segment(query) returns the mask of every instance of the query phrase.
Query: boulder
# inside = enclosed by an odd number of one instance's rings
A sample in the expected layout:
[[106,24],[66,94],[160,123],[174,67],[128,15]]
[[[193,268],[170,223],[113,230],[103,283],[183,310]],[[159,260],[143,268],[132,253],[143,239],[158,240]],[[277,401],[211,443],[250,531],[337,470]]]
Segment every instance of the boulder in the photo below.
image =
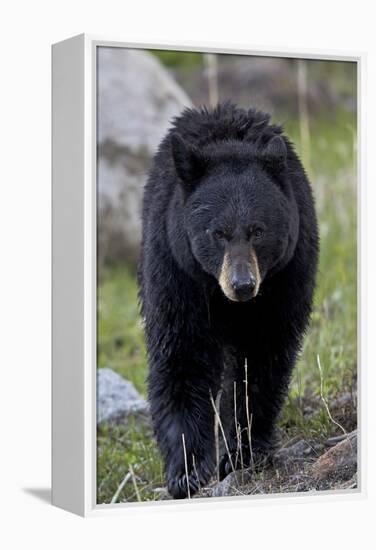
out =
[[136,417],[140,420],[144,421],[148,421],[149,415],[149,410],[147,402],[138,392],[131,383],[109,368],[101,368],[97,370],[97,424],[126,422],[129,417]]
[[250,469],[247,470],[232,472],[228,475],[221,481],[217,483],[213,486],[207,489],[205,496],[215,497],[232,496],[237,494],[241,494],[238,488],[244,486],[244,484],[251,483],[252,479],[252,474]]
[[322,451],[323,445],[320,443],[313,440],[305,440],[303,439],[298,441],[291,445],[283,447],[276,451],[273,457],[273,464],[278,467],[287,463],[294,462],[305,462],[313,457],[317,457],[318,453]]
[[173,117],[177,115],[187,106],[191,105],[189,98],[155,57],[146,51],[122,48],[100,47],[98,51],[97,80],[97,128],[98,160],[97,164],[98,188],[98,260],[99,269],[105,262],[125,261],[132,266],[136,264],[141,237],[141,213],[143,189],[152,158]]
[[344,437],[342,441],[338,442],[318,458],[311,468],[311,472],[314,479],[322,485],[325,483],[328,484],[333,481],[346,481],[352,479],[355,475],[357,471],[357,432],[355,431]]

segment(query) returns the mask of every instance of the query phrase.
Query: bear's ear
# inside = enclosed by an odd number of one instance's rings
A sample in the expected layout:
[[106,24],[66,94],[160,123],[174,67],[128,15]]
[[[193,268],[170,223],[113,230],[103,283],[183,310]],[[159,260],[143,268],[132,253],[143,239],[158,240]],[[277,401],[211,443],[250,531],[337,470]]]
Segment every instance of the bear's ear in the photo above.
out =
[[285,162],[287,155],[287,150],[285,142],[282,137],[278,135],[271,138],[268,142],[264,151],[264,154],[281,162]]
[[287,155],[287,149],[286,144],[284,140],[281,136],[277,135],[269,140],[260,152],[260,155],[262,160],[268,168],[274,171],[279,171],[283,169],[286,165]]
[[204,174],[207,164],[207,160],[197,147],[186,142],[178,133],[174,133],[171,137],[171,144],[172,154],[177,174],[181,180],[185,183],[187,188],[192,185]]

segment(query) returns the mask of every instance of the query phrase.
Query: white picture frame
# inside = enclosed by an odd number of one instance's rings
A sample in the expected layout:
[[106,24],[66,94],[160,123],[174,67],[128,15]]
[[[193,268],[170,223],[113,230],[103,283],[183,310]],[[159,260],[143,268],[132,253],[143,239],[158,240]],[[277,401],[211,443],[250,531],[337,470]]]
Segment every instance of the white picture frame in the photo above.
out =
[[[242,48],[219,44],[137,44],[81,34],[52,46],[52,241],[52,455],[52,501],[54,505],[82,516],[89,516],[146,506],[156,509],[161,506],[180,508],[223,505],[236,506],[265,505],[272,499],[278,502],[304,501],[308,499],[357,499],[366,496],[365,431],[365,384],[366,374],[362,362],[365,346],[363,326],[365,315],[364,232],[365,222],[364,114],[363,109],[365,66],[365,53],[348,54],[340,52],[254,49],[249,44]],[[101,46],[128,48],[182,50],[250,55],[350,61],[357,63],[358,71],[358,336],[358,411],[359,443],[358,448],[359,484],[357,491],[335,491],[322,494],[295,494],[178,501],[167,501],[155,503],[96,504],[96,246],[96,50]]]

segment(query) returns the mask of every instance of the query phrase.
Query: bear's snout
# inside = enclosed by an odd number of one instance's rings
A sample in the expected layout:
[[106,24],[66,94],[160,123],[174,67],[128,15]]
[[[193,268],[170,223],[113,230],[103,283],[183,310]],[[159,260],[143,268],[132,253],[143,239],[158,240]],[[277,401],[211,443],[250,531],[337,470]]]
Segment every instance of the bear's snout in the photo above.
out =
[[246,260],[244,259],[233,259],[227,251],[224,256],[219,279],[219,283],[224,294],[231,300],[240,302],[247,301],[255,297],[258,292],[260,284],[260,275],[256,255],[252,253],[251,258]]
[[230,282],[233,289],[236,295],[240,301],[245,301],[251,299],[253,295],[254,290],[256,287],[256,280],[252,272],[251,272],[249,264],[245,263],[239,263],[234,266],[232,273]]

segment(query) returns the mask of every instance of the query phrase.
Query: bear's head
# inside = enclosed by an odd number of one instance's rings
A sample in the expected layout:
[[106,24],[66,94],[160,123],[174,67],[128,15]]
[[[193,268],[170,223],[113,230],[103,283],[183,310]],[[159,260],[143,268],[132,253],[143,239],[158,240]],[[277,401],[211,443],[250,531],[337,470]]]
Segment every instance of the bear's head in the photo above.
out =
[[248,301],[257,295],[265,278],[283,268],[293,256],[298,236],[299,221],[296,203],[288,178],[287,155],[288,142],[280,135],[270,135],[266,141],[260,141],[256,144],[238,140],[218,141],[201,148],[187,142],[176,132],[171,139],[172,155],[182,191],[184,227],[193,257],[202,269],[216,279],[226,297],[233,301]]

